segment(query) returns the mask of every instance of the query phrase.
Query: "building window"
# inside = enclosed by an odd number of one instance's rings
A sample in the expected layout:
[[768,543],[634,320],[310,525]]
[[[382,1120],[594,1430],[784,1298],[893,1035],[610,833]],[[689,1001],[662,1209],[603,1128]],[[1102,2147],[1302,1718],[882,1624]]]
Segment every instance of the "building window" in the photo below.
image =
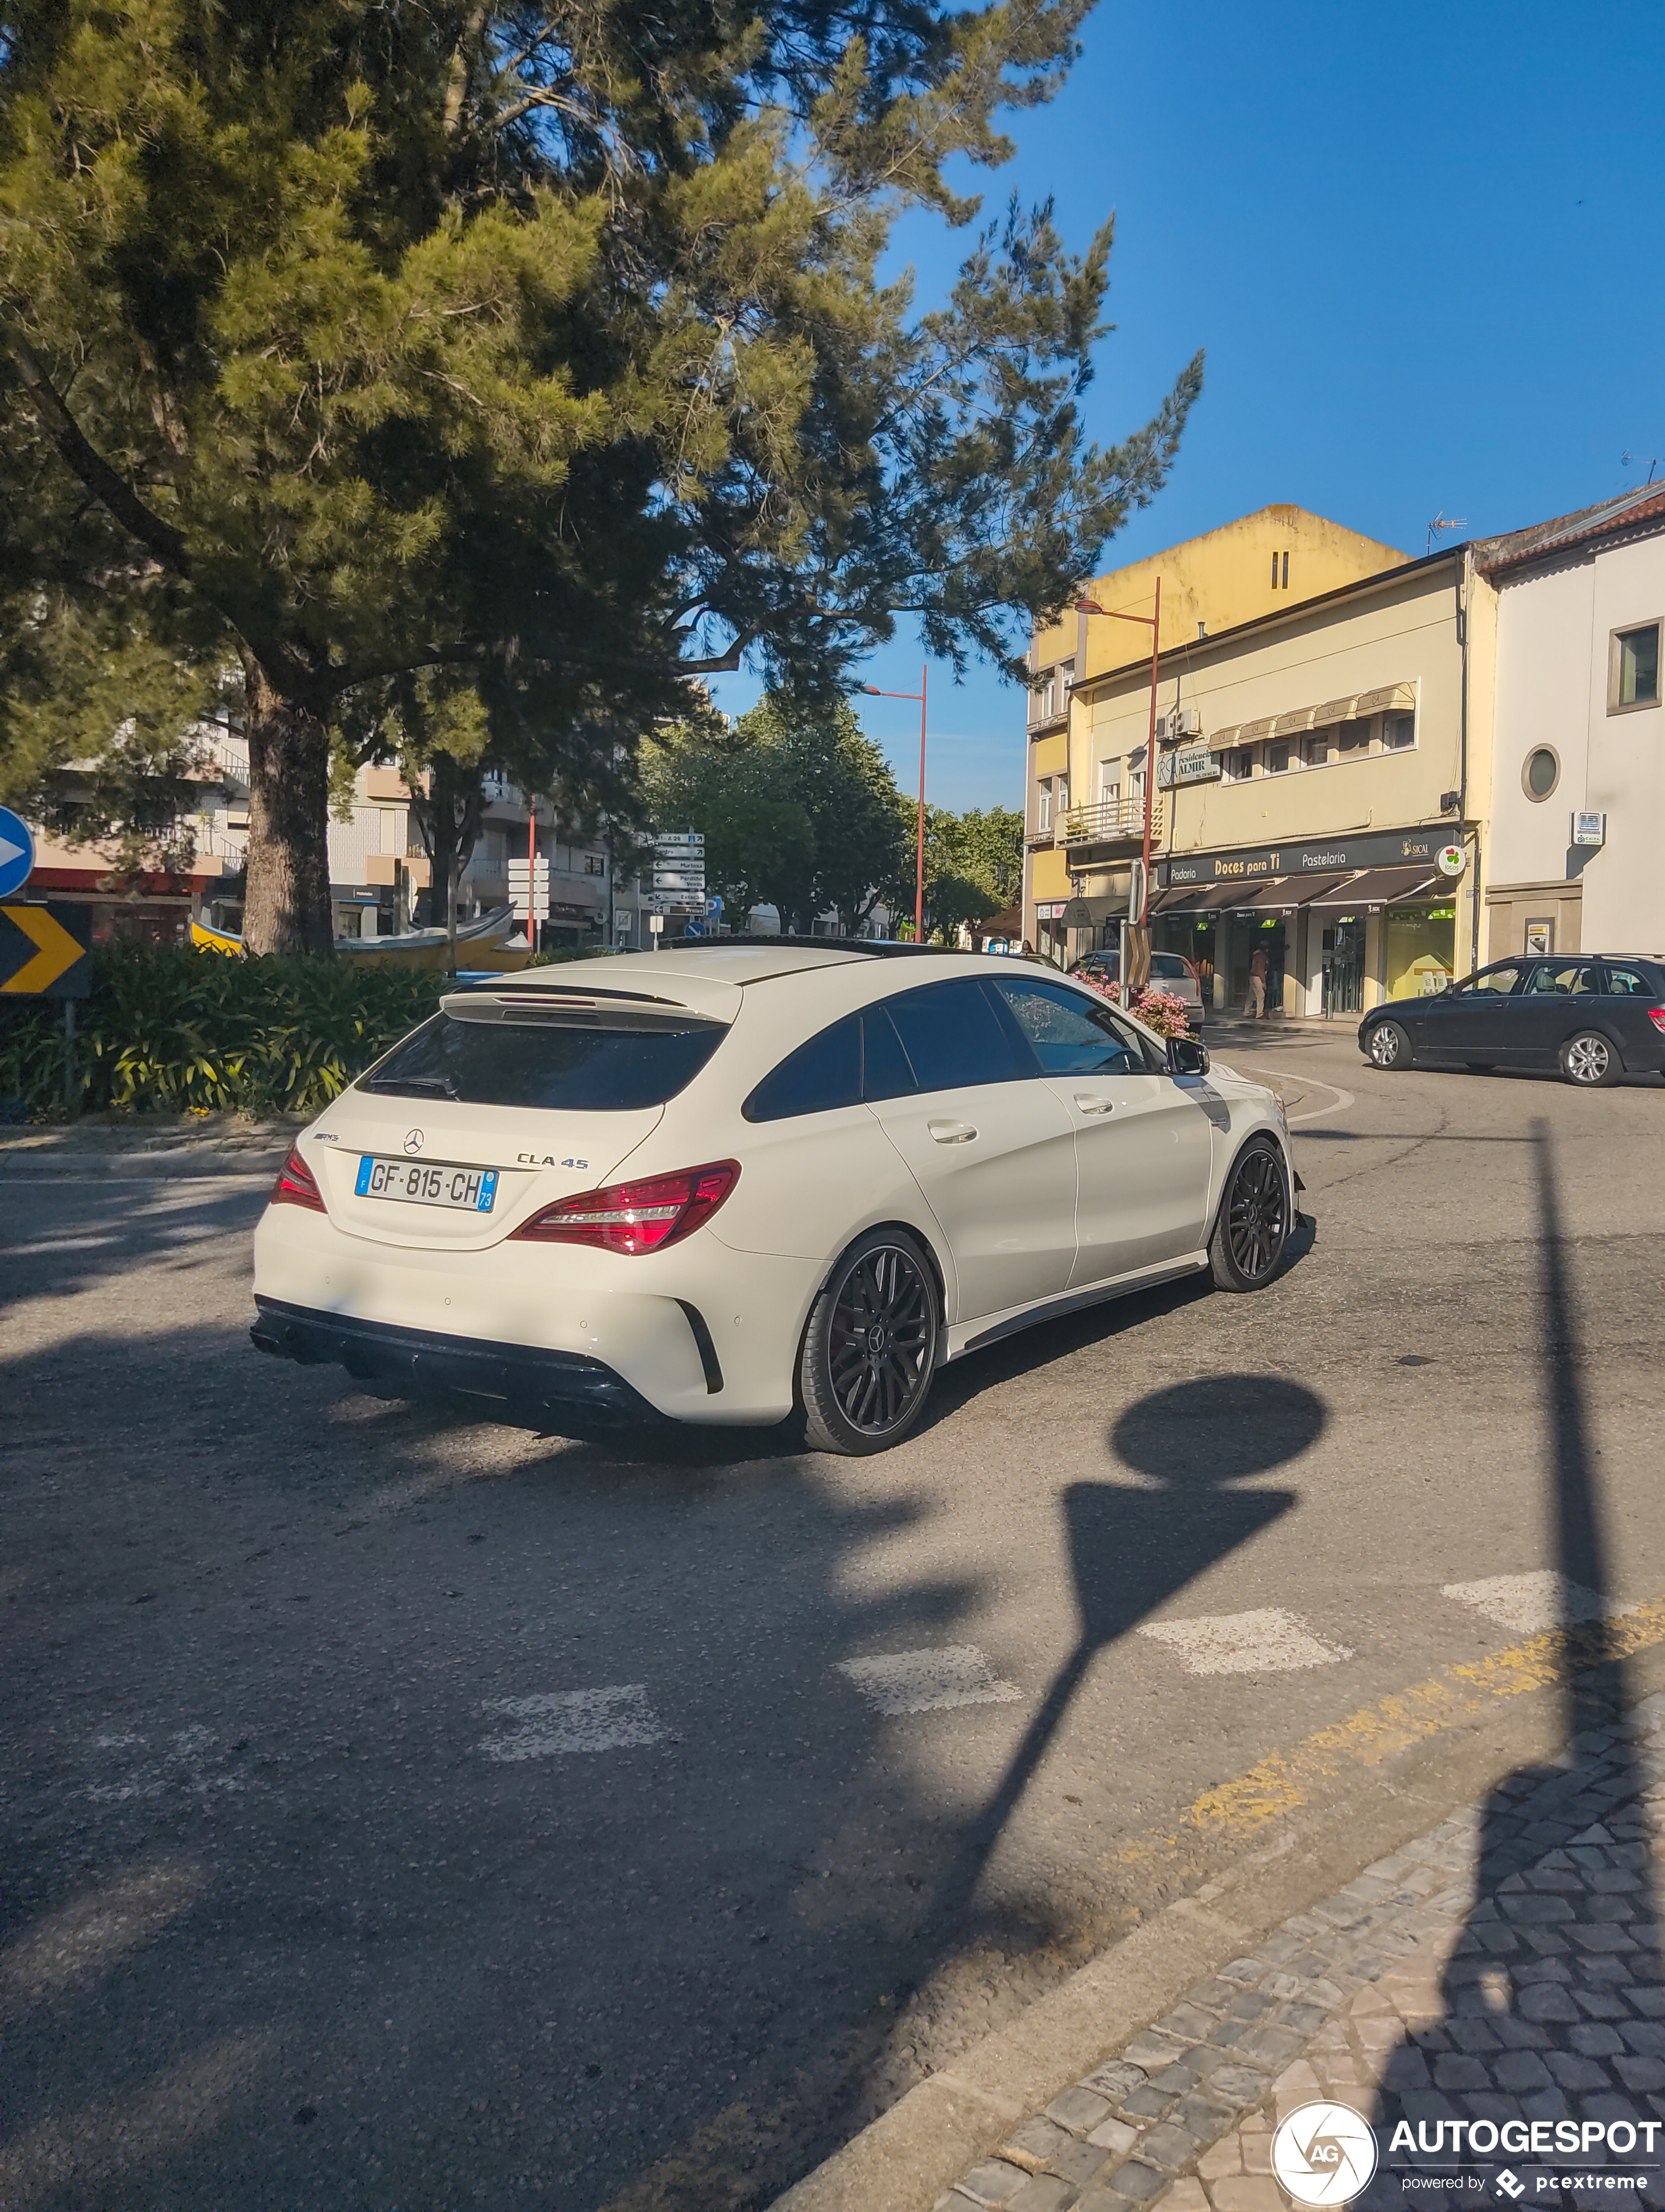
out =
[[1119,803],[1121,793],[1121,763],[1114,759],[1100,762],[1098,799],[1101,805],[1114,807]]
[[1303,757],[1307,766],[1322,766],[1331,759],[1334,732],[1328,728],[1315,732],[1303,742]]
[[1336,754],[1341,759],[1357,758],[1368,751],[1370,734],[1370,723],[1366,720],[1349,722],[1340,725],[1335,732]]
[[1528,799],[1540,803],[1553,794],[1559,784],[1560,771],[1559,757],[1551,747],[1540,746],[1534,750],[1526,758],[1522,773],[1522,786]]
[[1383,716],[1382,743],[1384,751],[1396,751],[1412,748],[1414,744],[1415,720],[1413,713]]
[[1290,769],[1291,747],[1286,743],[1267,744],[1266,750],[1266,766],[1267,775],[1279,775],[1286,772]]
[[1281,569],[1281,588],[1287,589],[1289,586],[1289,552],[1284,550],[1281,553],[1275,551],[1272,554],[1272,588],[1275,590],[1280,588],[1280,566]]
[[1660,622],[1611,632],[1607,712],[1612,713],[1655,707],[1660,703]]
[[1056,777],[1054,786],[1055,802],[1057,811],[1060,818],[1067,812],[1070,802],[1069,793],[1069,779],[1066,774]]
[[1051,830],[1052,823],[1052,787],[1049,780],[1042,780],[1037,786],[1036,823],[1038,831],[1044,833]]
[[585,856],[584,872],[589,876],[602,876],[605,870],[605,862],[604,855],[587,853]]
[[1223,780],[1229,783],[1238,783],[1250,780],[1253,771],[1253,749],[1239,747],[1223,755]]

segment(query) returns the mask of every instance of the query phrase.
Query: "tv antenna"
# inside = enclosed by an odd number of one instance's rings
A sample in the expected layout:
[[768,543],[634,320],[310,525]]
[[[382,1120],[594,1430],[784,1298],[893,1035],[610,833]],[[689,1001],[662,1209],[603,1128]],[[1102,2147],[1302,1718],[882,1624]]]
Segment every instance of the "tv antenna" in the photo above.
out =
[[1444,519],[1442,510],[1431,521],[1428,526],[1427,554],[1431,555],[1437,533],[1467,527],[1467,518]]
[[[1639,462],[1626,450],[1621,456],[1621,466],[1626,469],[1639,465]],[[1651,486],[1657,465],[1657,458],[1650,459],[1648,477],[1645,483]]]

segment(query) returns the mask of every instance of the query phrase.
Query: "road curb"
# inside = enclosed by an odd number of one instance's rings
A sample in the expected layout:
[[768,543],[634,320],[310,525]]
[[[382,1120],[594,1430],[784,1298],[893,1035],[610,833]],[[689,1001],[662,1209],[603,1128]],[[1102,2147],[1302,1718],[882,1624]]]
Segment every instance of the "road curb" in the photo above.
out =
[[[1284,1817],[1261,1844],[1109,1948],[1009,2023],[902,2097],[773,2203],[772,2212],[928,2212],[975,2161],[1171,2008],[1193,1984],[1257,1944],[1289,1918],[1486,1791],[1510,1768],[1557,1754],[1564,1740],[1560,1689],[1545,1683],[1447,1736],[1422,1736],[1372,1771],[1351,1773],[1325,1800]],[[1632,1659],[1639,1691],[1665,1688],[1665,1647],[1656,1646]]]

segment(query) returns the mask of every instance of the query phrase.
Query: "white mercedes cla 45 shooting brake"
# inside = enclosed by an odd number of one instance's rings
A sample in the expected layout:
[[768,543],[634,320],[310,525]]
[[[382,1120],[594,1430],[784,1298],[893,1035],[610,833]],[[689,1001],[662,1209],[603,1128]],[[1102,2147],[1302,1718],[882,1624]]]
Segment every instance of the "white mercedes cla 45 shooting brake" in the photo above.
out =
[[812,1449],[868,1454],[899,1441],[916,1422],[937,1368],[1047,1316],[1205,1268],[1227,1290],[1257,1290],[1277,1273],[1295,1212],[1286,1123],[1272,1092],[1214,1067],[1194,1042],[1164,1042],[1089,989],[1049,970],[986,956],[754,940],[590,960],[465,987],[338,1098],[296,1142],[255,1236],[256,1345],[301,1362],[334,1361],[385,1393],[475,1392],[513,1419],[556,1430],[623,1418],[766,1425],[800,1413]]

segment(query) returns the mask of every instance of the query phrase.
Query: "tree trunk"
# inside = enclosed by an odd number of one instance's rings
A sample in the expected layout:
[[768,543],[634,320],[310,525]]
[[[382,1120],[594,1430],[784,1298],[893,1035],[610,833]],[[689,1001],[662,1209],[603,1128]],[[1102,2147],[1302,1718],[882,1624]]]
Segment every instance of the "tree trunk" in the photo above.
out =
[[320,718],[276,689],[258,662],[246,664],[246,725],[250,763],[249,854],[243,937],[246,949],[252,953],[331,952],[334,943],[328,860],[329,735]]

